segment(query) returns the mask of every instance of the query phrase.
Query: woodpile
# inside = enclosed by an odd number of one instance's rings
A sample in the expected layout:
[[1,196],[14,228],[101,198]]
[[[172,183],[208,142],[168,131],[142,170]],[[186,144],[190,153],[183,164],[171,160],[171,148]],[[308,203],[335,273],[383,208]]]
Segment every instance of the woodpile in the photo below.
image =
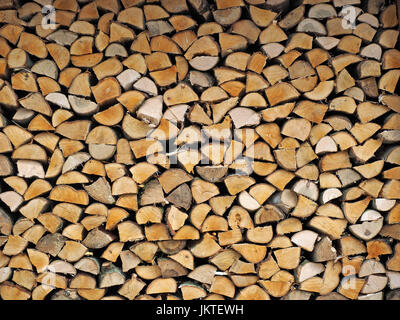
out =
[[84,299],[91,300],[130,299],[192,299],[217,300],[221,299],[268,300],[348,299],[369,300],[400,299],[400,97],[399,2],[378,0],[149,0],[74,0],[36,1],[1,0],[0,13],[0,300]]

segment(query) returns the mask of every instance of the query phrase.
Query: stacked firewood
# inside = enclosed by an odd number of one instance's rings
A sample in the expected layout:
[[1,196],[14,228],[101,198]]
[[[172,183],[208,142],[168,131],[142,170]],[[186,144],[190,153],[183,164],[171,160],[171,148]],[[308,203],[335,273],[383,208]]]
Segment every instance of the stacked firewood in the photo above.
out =
[[400,299],[400,67],[398,2],[377,0],[58,0],[0,0],[0,299],[81,299],[257,299]]

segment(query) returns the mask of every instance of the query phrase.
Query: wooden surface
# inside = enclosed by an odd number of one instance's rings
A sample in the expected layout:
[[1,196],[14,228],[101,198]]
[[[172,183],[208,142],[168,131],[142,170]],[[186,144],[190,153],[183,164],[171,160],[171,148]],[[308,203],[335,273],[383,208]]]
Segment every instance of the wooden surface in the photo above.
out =
[[43,1],[0,0],[0,300],[80,299],[94,300],[126,299],[259,299],[344,299],[377,300],[400,299],[400,80],[399,19],[400,1],[358,0],[154,0],[54,0],[54,17],[42,12]]

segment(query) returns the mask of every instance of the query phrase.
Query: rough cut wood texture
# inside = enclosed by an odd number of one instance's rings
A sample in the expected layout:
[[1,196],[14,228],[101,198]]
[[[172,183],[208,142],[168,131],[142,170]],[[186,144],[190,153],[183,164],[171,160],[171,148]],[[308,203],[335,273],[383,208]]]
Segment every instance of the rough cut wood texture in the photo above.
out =
[[[399,1],[357,0],[215,0],[160,0],[142,1],[116,0],[20,1],[0,0],[0,299],[91,299],[354,299],[365,300],[400,299],[400,98]],[[43,25],[42,5],[54,4],[56,25]]]

